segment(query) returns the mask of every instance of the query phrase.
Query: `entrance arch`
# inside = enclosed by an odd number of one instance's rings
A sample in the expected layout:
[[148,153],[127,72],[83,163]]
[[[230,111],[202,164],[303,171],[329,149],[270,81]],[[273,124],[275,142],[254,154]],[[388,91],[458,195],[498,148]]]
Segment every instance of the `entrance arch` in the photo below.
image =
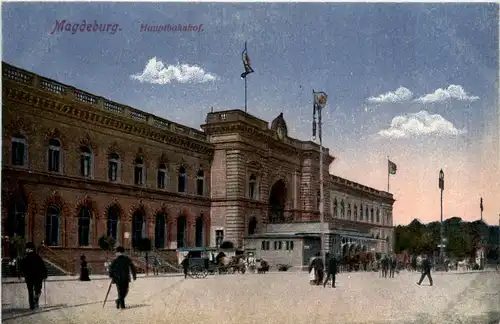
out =
[[279,180],[275,182],[271,188],[269,200],[269,223],[277,223],[284,222],[285,220],[284,212],[285,208],[287,193],[286,185],[283,180]]
[[248,229],[248,235],[252,235],[256,233],[255,232],[257,227],[257,219],[254,217],[252,217],[249,222]]
[[132,219],[132,247],[136,248],[138,243],[143,236],[144,221],[145,219],[145,213],[143,210],[139,209],[134,212]]
[[157,249],[161,249],[165,247],[165,243],[166,233],[165,229],[166,227],[166,217],[167,217],[165,213],[160,212],[156,214],[155,219],[155,241],[154,241],[156,250]]
[[8,204],[7,227],[7,233],[10,238],[16,235],[24,239],[26,232],[26,219],[27,205],[26,200],[22,197],[16,197]]
[[179,216],[177,220],[177,231],[176,235],[177,241],[177,248],[187,247],[187,220],[186,216]]
[[195,246],[197,247],[201,247],[205,244],[203,244],[204,232],[204,222],[203,215],[200,216],[196,218],[195,227]]

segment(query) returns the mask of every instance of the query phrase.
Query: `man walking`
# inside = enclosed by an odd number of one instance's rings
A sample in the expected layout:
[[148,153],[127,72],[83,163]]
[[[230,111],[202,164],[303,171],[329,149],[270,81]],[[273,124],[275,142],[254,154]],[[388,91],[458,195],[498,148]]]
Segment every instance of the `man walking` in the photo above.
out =
[[394,275],[396,270],[397,264],[397,260],[395,256],[392,256],[390,260],[390,278],[394,278]]
[[422,272],[420,280],[416,283],[420,286],[422,282],[426,276],[427,276],[429,280],[430,286],[433,286],[433,280],[431,274],[431,263],[429,259],[430,258],[426,256],[423,260],[422,263]]
[[326,285],[331,277],[332,280],[332,288],[333,288],[337,287],[335,285],[337,269],[337,261],[335,257],[336,256],[331,256],[331,258],[329,254],[327,254],[327,258],[328,262],[327,267],[327,276],[325,281],[324,282],[324,287],[326,287]]
[[40,255],[36,253],[34,244],[31,241],[26,244],[26,253],[25,257],[21,260],[20,269],[21,274],[24,276],[26,284],[28,290],[29,304],[30,309],[33,310],[39,308],[39,300],[41,293],[43,282],[43,280],[47,278],[48,275],[46,266]]
[[124,255],[125,249],[121,246],[116,248],[117,254],[116,259],[112,262],[110,266],[109,275],[112,280],[112,282],[116,284],[118,295],[118,299],[115,301],[117,309],[122,308],[120,309],[125,309],[125,299],[128,293],[129,288],[129,284],[131,280],[130,275],[131,271],[134,282],[136,280],[136,276],[137,272],[135,267],[132,261],[128,256]]
[[186,255],[182,262],[181,263],[183,270],[183,272],[184,274],[186,280],[187,278],[189,266],[189,255]]

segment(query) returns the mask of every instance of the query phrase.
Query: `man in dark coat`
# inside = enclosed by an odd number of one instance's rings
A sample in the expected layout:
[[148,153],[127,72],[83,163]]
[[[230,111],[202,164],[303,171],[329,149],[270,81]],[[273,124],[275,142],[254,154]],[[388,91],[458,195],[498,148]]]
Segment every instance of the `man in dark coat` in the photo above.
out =
[[123,254],[125,251],[123,247],[119,246],[116,250],[117,250],[117,255],[116,259],[112,262],[110,266],[109,275],[112,280],[116,285],[118,294],[118,299],[115,301],[117,309],[120,308],[125,309],[125,299],[128,293],[129,288],[129,284],[131,280],[130,272],[132,275],[133,279],[135,282],[137,272],[135,267],[131,259],[127,256]]
[[336,256],[330,256],[328,253],[326,259],[328,260],[327,269],[327,276],[324,282],[324,288],[328,282],[331,277],[332,280],[332,288],[335,288],[336,275],[337,271],[337,261],[335,257]]
[[189,255],[186,255],[182,262],[181,263],[183,270],[183,272],[184,274],[186,280],[187,278],[189,266]]
[[390,278],[394,278],[394,275],[396,270],[397,264],[397,260],[395,256],[392,256],[390,260]]
[[431,262],[429,258],[430,257],[425,257],[422,262],[422,272],[421,277],[418,283],[416,284],[420,285],[426,276],[427,276],[429,280],[430,286],[433,286],[433,280],[431,274]]
[[25,257],[21,260],[20,269],[21,274],[24,276],[28,291],[29,303],[30,309],[33,310],[39,307],[39,300],[41,293],[43,281],[47,278],[48,274],[46,266],[40,255],[36,253],[34,244],[31,242],[26,243],[26,253]]

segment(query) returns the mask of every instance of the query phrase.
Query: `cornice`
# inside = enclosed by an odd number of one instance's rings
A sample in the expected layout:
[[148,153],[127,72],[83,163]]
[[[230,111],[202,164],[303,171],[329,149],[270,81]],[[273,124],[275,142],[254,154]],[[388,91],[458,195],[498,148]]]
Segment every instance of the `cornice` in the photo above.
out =
[[210,156],[213,155],[213,150],[212,145],[198,140],[177,134],[172,133],[167,130],[161,129],[145,123],[140,123],[130,119],[120,118],[120,116],[98,110],[80,108],[78,104],[66,104],[59,101],[48,98],[49,94],[43,93],[44,97],[39,96],[32,91],[32,93],[9,85],[5,81],[3,91],[3,96],[4,104],[6,99],[26,104],[41,109],[46,109],[73,119],[76,119],[101,127],[114,129],[126,133],[171,145],[187,150]]
[[30,171],[26,169],[21,169],[3,166],[2,169],[2,181],[21,181],[25,184],[44,185],[49,185],[63,188],[67,188],[88,191],[105,194],[127,196],[132,196],[138,200],[145,199],[159,201],[168,201],[183,204],[210,206],[210,198],[192,195],[176,193],[158,189],[141,187],[118,183],[112,183],[105,181],[85,179],[77,177],[73,177],[45,172]]

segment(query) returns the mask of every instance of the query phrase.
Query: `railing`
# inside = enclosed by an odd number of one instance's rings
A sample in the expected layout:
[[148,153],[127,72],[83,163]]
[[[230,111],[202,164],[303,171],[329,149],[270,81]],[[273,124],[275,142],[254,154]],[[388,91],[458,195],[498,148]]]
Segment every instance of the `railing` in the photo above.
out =
[[74,274],[74,262],[71,260],[67,260],[59,255],[47,246],[41,246],[39,250],[39,253],[50,261],[63,269],[67,274],[72,275]]
[[3,78],[11,81],[29,86],[67,98],[79,103],[87,104],[92,106],[109,112],[127,117],[139,122],[147,123],[153,126],[176,133],[197,139],[201,141],[206,141],[206,136],[204,132],[185,126],[173,122],[133,108],[114,102],[92,94],[35,74],[13,66],[6,63],[2,63],[3,74]]

